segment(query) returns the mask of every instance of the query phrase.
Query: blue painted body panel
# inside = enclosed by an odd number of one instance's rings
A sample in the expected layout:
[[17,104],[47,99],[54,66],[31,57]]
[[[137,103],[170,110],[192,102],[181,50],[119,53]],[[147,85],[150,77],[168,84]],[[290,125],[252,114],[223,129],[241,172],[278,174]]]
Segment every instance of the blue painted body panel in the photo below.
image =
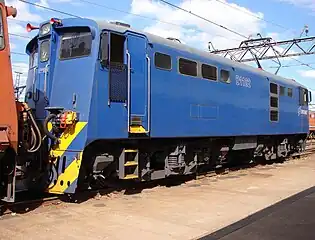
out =
[[[58,46],[54,40],[56,39],[57,35],[53,32],[41,37],[36,36],[38,47],[37,51],[39,56],[34,60],[36,65],[29,70],[26,85],[26,93],[31,93],[30,95],[26,94],[25,102],[27,102],[31,108],[35,109],[35,115],[38,120],[43,121],[47,115],[47,111],[45,111],[45,107],[49,106],[50,101],[50,97],[53,80],[52,76],[53,76],[54,67],[56,56],[56,50]],[[42,42],[46,41],[50,41],[49,54],[49,59],[46,61],[40,61],[40,51]],[[31,53],[28,48],[33,46],[27,46],[27,53],[29,54]],[[41,26],[48,22],[43,22],[40,26]]]
[[147,46],[147,39],[143,36],[137,34],[127,33],[127,48],[130,55],[131,66],[130,81],[130,95],[131,93],[130,100],[130,113],[131,117],[134,116],[138,116],[142,117],[143,126],[147,129],[148,123],[147,119],[148,115],[147,116],[148,108],[148,78],[146,54]]
[[[130,110],[131,114],[144,115],[144,128],[148,127],[147,117],[149,106],[151,116],[150,121],[151,126],[149,136],[161,138],[219,136],[292,134],[308,132],[308,115],[299,115],[299,86],[303,86],[292,80],[285,79],[253,68],[218,57],[208,53],[204,53],[173,42],[127,28],[118,27],[112,24],[99,24],[94,21],[85,19],[63,19],[63,27],[74,26],[87,26],[93,29],[92,53],[86,57],[64,60],[59,60],[59,45],[61,36],[56,35],[54,44],[51,48],[52,52],[48,85],[49,106],[58,107],[63,107],[80,113],[80,121],[88,121],[85,140],[81,139],[86,144],[98,139],[123,139],[128,138],[128,107],[123,103],[111,102],[109,105],[109,70],[101,67],[98,57],[101,32],[105,30],[122,33],[127,37],[127,43],[124,50],[129,49],[131,57],[131,101]],[[179,57],[217,66],[219,80],[221,69],[230,70],[230,84],[214,81],[179,74],[177,61]],[[269,122],[269,87],[270,81],[293,89],[293,97],[279,96],[279,122]],[[161,70],[154,66],[154,52],[161,52],[172,56],[172,70]],[[251,79],[251,88],[236,85],[236,75],[243,76]],[[151,61],[150,75],[151,81],[150,92],[148,92],[148,74],[146,53]],[[72,103],[74,93],[77,97],[76,105]],[[151,98],[151,106],[148,105],[148,97],[150,93]],[[127,65],[127,55],[123,62]],[[40,89],[44,88],[41,80]],[[301,108],[307,110],[307,105]]]
[[[151,70],[152,74],[151,93],[152,96],[151,115],[152,128],[151,137],[166,137],[217,136],[257,135],[290,134],[308,132],[307,121],[307,115],[298,116],[299,100],[299,92],[297,87],[280,82],[282,86],[294,88],[293,98],[286,96],[279,96],[279,122],[274,123],[269,121],[269,82],[280,83],[275,79],[262,77],[254,72],[245,71],[234,67],[235,71],[228,65],[223,64],[211,59],[211,55],[207,58],[181,51],[168,48],[162,45],[154,44],[154,51],[165,53],[172,56],[172,71],[167,71],[158,69],[153,66]],[[231,83],[227,84],[219,81],[212,81],[195,77],[182,75],[179,74],[176,60],[178,55],[218,67],[218,73],[221,69],[230,70]],[[237,86],[235,79],[236,74],[247,77],[251,79],[251,88]],[[153,58],[153,52],[149,55]]]

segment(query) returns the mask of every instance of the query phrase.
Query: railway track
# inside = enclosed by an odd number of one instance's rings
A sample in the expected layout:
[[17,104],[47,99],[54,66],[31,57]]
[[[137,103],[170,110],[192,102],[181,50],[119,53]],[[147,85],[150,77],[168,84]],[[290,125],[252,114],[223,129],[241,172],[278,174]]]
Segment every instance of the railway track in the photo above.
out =
[[[206,178],[213,177],[218,175],[222,175],[241,170],[252,168],[263,165],[268,164],[272,164],[276,161],[270,161],[264,164],[258,163],[247,164],[243,164],[239,166],[232,167],[228,167],[217,170],[209,171],[203,173],[199,173],[195,176],[177,176],[173,178],[163,179],[152,182],[139,182],[141,183],[128,182],[112,183],[112,185],[105,189],[98,189],[86,191],[81,192],[74,196],[64,195],[60,196],[45,194],[41,196],[33,196],[26,200],[19,200],[14,203],[4,203],[0,202],[0,216],[20,214],[28,212],[39,207],[45,207],[49,206],[58,205],[65,203],[74,202],[79,203],[100,195],[107,195],[113,192],[117,194],[136,193],[140,193],[143,189],[156,186],[166,185],[175,185],[183,183],[188,180],[200,180]],[[315,153],[315,143],[313,147],[309,142],[306,147],[306,150],[302,153],[291,156],[283,161],[287,161],[298,158],[303,158]]]

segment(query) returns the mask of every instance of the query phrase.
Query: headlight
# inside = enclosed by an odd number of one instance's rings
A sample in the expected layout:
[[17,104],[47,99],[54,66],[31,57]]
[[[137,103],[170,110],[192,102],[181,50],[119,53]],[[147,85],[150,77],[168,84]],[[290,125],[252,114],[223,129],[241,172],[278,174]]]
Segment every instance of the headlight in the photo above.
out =
[[40,30],[40,34],[41,36],[45,35],[49,33],[51,29],[51,27],[50,23],[43,25]]

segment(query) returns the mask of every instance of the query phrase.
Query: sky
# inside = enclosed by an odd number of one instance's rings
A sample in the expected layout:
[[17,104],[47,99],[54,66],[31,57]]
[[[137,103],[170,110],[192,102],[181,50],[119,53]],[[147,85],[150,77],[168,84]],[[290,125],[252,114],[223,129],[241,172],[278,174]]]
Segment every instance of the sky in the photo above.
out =
[[[265,0],[261,1],[245,0],[167,0],[172,4],[210,20],[206,21],[188,13],[170,6],[158,0],[33,0],[26,0],[29,2],[82,17],[108,21],[118,21],[130,24],[133,28],[145,31],[164,37],[174,37],[180,39],[183,43],[208,52],[208,42],[212,43],[215,49],[223,49],[237,47],[246,38],[256,38],[258,33],[263,37],[272,37],[273,41],[287,40],[300,37],[301,32],[305,38],[304,25],[308,26],[308,36],[315,36],[315,0]],[[25,0],[6,0],[6,5],[11,5],[17,8],[18,14],[15,19],[9,18],[9,29],[11,45],[13,71],[21,72],[21,84],[26,80],[28,65],[28,56],[24,55],[26,44],[35,33],[27,33],[25,27],[28,22],[37,26],[40,22],[48,20],[52,17],[63,18],[68,18],[69,16],[23,2]],[[294,79],[312,90],[315,103],[315,55],[304,56],[280,59],[283,66],[292,66],[281,68],[277,74],[281,76]],[[277,65],[272,60],[260,61],[264,70],[274,73]],[[208,21],[216,23],[237,33],[231,32]],[[302,63],[309,63],[309,66],[297,66]],[[280,52],[284,50],[279,46],[275,48]],[[307,49],[308,44],[303,45]],[[292,53],[298,50],[292,49]],[[249,65],[255,66],[254,62]]]

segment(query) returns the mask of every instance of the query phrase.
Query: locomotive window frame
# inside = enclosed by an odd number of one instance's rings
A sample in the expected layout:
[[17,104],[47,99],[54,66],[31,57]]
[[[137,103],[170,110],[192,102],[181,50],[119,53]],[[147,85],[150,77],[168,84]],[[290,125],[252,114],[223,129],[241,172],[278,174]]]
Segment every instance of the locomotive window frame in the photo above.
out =
[[[40,43],[40,47],[39,52],[40,62],[47,62],[50,58],[50,40],[45,40]],[[47,54],[46,58],[43,58],[42,54],[45,49]]]
[[289,97],[293,97],[293,89],[292,88],[288,88],[287,95]]
[[[198,68],[199,70],[199,66],[198,62],[187,58],[182,57],[178,57],[177,65],[178,71],[181,75],[182,75],[198,78],[199,76],[199,75],[198,72],[199,74]],[[196,64],[195,65],[195,68],[196,72],[195,70],[196,75],[194,75],[183,73],[181,72],[180,63],[181,60],[186,61],[192,63]]]
[[[155,52],[154,57],[154,64],[156,68],[162,70],[171,71],[172,69],[172,57],[170,55],[160,52]],[[169,68],[163,67],[161,64],[160,67],[157,63],[158,54],[159,55],[164,57],[166,56],[168,58],[169,62]]]
[[278,108],[279,106],[278,98],[274,96],[270,96],[270,107],[273,108]]
[[299,89],[300,96],[299,97],[299,105],[302,106],[308,106],[309,100],[309,93],[307,92],[310,92],[306,89],[301,87]]
[[109,40],[110,34],[108,31],[102,31],[100,34],[100,40],[99,49],[98,60],[100,60],[100,64],[104,67],[108,67],[109,63],[109,53],[110,51],[109,46],[110,38]]
[[279,122],[279,111],[277,110],[270,110],[270,121],[273,122]]
[[[218,78],[218,68],[216,66],[204,63],[201,63],[200,70],[201,77],[204,79],[207,79],[208,80],[217,82]],[[204,70],[203,66],[204,66],[215,69],[215,74],[216,74],[215,78],[211,77],[206,77],[203,70]]]
[[[93,42],[93,37],[92,33],[89,28],[85,28],[85,26],[82,30],[82,28],[76,29],[77,28],[72,28],[64,29],[64,30],[60,39],[59,48],[59,59],[60,61],[64,61],[73,59],[77,59],[86,57],[90,56],[92,52]],[[73,37],[73,36],[77,38],[84,37],[89,37],[89,41],[90,45],[88,46],[89,48],[89,50],[87,54],[80,55],[68,57],[63,57],[62,54],[62,43],[65,38],[69,38]]]
[[279,88],[280,94],[280,96],[284,96],[285,94],[285,90],[287,89],[283,86],[279,85],[280,89]]
[[[278,84],[271,82],[270,82],[269,87],[271,95],[272,94],[276,94],[277,96],[279,91],[278,88]],[[275,85],[276,88],[274,88]],[[277,91],[272,91],[275,90]]]
[[[223,68],[220,70],[220,81],[224,83],[229,84],[231,83],[231,76],[230,71]],[[221,73],[226,72],[228,75],[228,77],[225,81],[223,78],[223,74]]]
[[[269,87],[269,121],[274,123],[278,123],[279,121],[279,107],[280,109],[279,102],[279,85],[273,82],[270,82]],[[276,103],[276,107],[272,104]]]
[[30,53],[29,58],[29,69],[32,69],[38,67],[38,53],[39,55],[38,50],[38,48],[35,49]]

